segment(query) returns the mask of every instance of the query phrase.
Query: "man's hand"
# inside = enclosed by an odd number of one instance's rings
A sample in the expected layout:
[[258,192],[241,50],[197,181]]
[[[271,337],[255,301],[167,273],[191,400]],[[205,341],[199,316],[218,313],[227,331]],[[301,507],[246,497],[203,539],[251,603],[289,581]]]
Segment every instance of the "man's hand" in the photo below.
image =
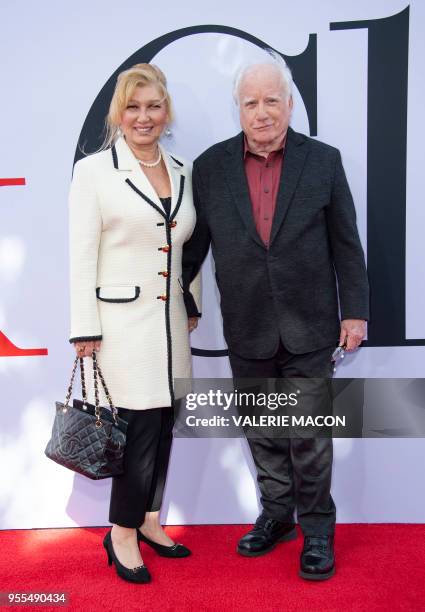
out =
[[101,340],[97,341],[89,341],[75,342],[73,343],[78,357],[88,357],[92,355],[93,350],[99,352],[101,345]]
[[366,334],[366,321],[362,320],[351,319],[341,320],[341,329],[339,343],[342,346],[346,341],[346,350],[351,351],[355,350],[360,344],[364,338]]
[[198,325],[198,317],[189,317],[188,320],[188,325],[189,333],[196,329]]

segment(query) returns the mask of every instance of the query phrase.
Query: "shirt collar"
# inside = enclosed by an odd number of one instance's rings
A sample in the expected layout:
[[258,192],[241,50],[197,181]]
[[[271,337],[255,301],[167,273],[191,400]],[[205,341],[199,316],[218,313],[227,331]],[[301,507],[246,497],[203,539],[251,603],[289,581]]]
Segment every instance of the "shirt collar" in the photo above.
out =
[[243,155],[244,161],[248,154],[257,158],[262,159],[265,161],[271,161],[283,153],[285,146],[287,137],[287,133],[286,133],[280,146],[278,149],[270,153],[266,159],[250,151],[247,139],[244,133],[244,151]]

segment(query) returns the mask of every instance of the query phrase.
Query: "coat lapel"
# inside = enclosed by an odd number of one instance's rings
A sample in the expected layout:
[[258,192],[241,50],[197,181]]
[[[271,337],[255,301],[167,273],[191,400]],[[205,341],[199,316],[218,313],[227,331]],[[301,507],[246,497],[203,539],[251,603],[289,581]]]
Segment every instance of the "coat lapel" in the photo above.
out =
[[182,162],[172,156],[161,146],[160,146],[165,164],[169,175],[172,193],[171,208],[170,218],[174,218],[181,204],[184,188],[185,177],[182,171],[184,166]]
[[298,183],[305,161],[309,146],[307,139],[290,128],[288,128],[287,136],[283,161],[283,165],[277,197],[275,213],[272,225],[270,240],[270,246],[271,246],[281,227]]
[[248,183],[245,172],[243,157],[243,135],[242,131],[239,135],[231,139],[227,146],[227,157],[223,159],[222,163],[226,176],[227,181],[236,206],[250,236],[255,242],[264,248],[266,248],[257,232],[253,215]]
[[[124,138],[120,137],[112,148],[112,156],[115,169],[123,175],[123,179],[145,202],[153,207],[163,216],[166,216],[159,197],[144,173]],[[160,146],[166,168],[169,175],[171,187],[171,216],[175,216],[182,199],[184,184],[184,177],[182,173],[183,164],[172,158],[164,148]]]

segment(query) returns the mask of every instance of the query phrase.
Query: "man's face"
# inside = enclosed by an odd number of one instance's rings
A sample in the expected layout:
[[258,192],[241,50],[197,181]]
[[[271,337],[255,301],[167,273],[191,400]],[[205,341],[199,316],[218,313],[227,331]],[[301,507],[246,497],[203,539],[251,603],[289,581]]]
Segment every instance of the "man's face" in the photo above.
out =
[[239,97],[240,123],[249,143],[260,149],[280,143],[287,131],[289,124],[292,108],[292,97],[286,94],[281,74],[274,66],[262,65],[253,68],[245,74],[239,86]]

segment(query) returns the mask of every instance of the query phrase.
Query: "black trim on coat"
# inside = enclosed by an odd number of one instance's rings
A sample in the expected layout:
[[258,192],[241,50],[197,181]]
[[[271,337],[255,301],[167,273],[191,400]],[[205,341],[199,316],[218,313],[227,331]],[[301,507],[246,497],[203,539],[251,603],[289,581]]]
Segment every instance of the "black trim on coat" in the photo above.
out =
[[228,349],[208,350],[210,349],[200,349],[192,347],[191,349],[191,353],[193,356],[210,357],[224,357],[228,356],[229,352]]
[[114,144],[111,148],[113,163],[115,169],[119,169],[118,162],[118,158],[115,146]]
[[[171,266],[172,250],[171,223],[175,218],[181,206],[184,192],[185,180],[185,176],[181,174],[180,179],[179,192],[176,206],[169,217],[164,210],[160,208],[147,196],[134,185],[131,180],[127,178],[125,182],[141,197],[165,219],[165,225],[167,244],[170,248],[167,253],[167,269],[168,275],[166,278],[166,293],[167,299],[165,302],[165,317],[167,348],[167,363],[169,391],[172,405],[174,404],[175,397],[174,393],[173,382],[172,349],[172,340],[170,316],[171,284]],[[173,158],[176,163],[183,166],[181,162]],[[161,246],[158,250],[162,250]]]
[[96,295],[99,300],[104,302],[113,303],[126,303],[134,301],[139,297],[140,293],[140,287],[138,286],[134,286],[135,292],[135,296],[131,298],[104,298],[100,297],[99,292],[100,294],[101,287],[97,287],[96,290]]
[[167,269],[168,275],[166,278],[166,291],[167,299],[165,303],[165,322],[166,326],[167,348],[168,383],[171,401],[171,405],[173,405],[175,400],[173,382],[172,359],[172,341],[170,317],[171,281],[171,269],[172,247],[171,228],[167,222],[165,229],[166,229],[167,244],[171,247],[167,253]]
[[170,316],[171,282],[171,270],[172,246],[172,236],[170,224],[177,214],[182,202],[185,181],[185,177],[181,175],[180,180],[179,193],[176,206],[170,217],[168,217],[168,222],[165,227],[166,231],[167,243],[170,247],[170,248],[167,254],[167,269],[168,275],[166,279],[166,286],[167,300],[165,303],[165,320],[166,326],[167,346],[168,368],[168,381],[171,400],[173,406],[175,399],[173,383],[172,349],[172,340]]
[[160,214],[165,219],[167,219],[167,216],[165,212],[160,208],[147,196],[142,192],[133,184],[131,180],[127,178],[125,181],[137,194],[141,197]]
[[171,155],[170,154],[171,159],[181,167],[183,167],[184,164],[182,162]]
[[169,218],[165,211],[158,206],[147,196],[134,185],[131,180],[127,178],[125,181],[131,188],[151,206],[166,220],[170,222],[175,218],[179,209],[181,205],[184,191],[185,180],[185,176],[181,175],[180,178],[179,193],[177,203]]
[[170,222],[174,220],[181,205],[184,191],[185,180],[185,176],[181,175],[183,176],[180,176],[180,180],[179,193],[177,203],[175,209],[173,210],[169,219]]
[[87,341],[99,341],[103,339],[102,335],[97,335],[99,336],[92,336],[76,337],[70,338],[69,341],[71,343]]

